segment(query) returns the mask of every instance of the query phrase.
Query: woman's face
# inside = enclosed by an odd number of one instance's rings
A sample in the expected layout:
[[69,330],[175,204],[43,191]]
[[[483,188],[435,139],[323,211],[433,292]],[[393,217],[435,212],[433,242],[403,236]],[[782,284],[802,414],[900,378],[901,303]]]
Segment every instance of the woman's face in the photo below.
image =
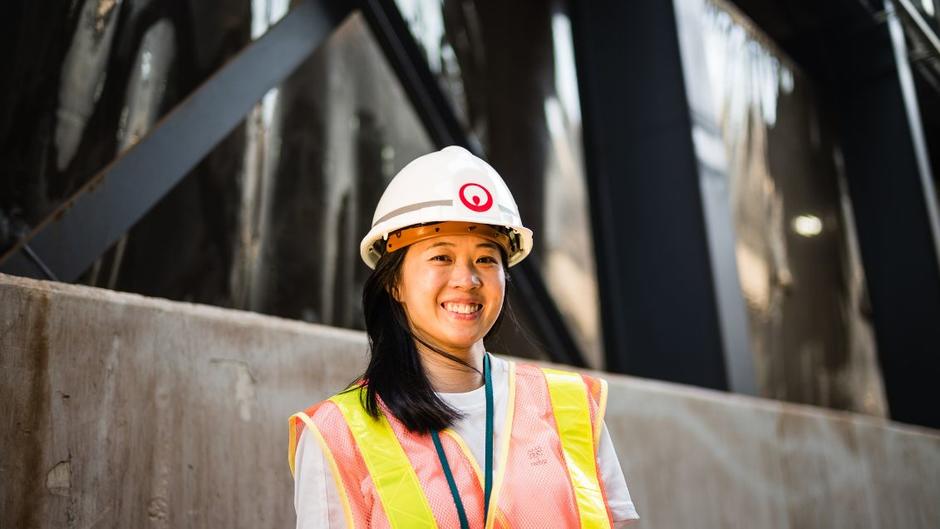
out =
[[420,337],[451,352],[467,351],[483,339],[498,317],[502,307],[505,290],[505,272],[499,247],[491,241],[472,235],[439,236],[409,246],[402,264],[400,280],[395,297],[402,304],[414,332]]

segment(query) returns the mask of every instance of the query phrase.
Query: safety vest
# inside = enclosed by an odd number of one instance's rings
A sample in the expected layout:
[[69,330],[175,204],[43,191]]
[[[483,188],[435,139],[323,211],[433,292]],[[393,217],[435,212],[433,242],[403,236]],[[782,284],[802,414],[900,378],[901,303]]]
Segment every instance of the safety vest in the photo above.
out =
[[[606,382],[586,375],[510,362],[508,402],[501,446],[497,447],[493,490],[485,529],[519,527],[612,528],[612,521],[598,467],[596,456],[608,392]],[[317,439],[336,484],[348,528],[441,529],[459,528],[457,511],[430,435],[413,433],[389,413],[375,420],[361,407],[361,388],[338,394],[290,418],[289,462],[292,474],[297,441],[304,428]],[[455,432],[446,429],[440,437],[472,529],[484,529],[482,473],[469,448]]]

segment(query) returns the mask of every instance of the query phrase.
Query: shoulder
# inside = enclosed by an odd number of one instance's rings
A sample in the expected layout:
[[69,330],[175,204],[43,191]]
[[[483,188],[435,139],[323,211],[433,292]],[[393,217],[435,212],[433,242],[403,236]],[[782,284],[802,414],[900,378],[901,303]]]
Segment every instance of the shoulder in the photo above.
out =
[[[319,443],[324,450],[329,450],[332,457],[340,459],[346,456],[354,456],[341,451],[337,452],[334,448],[354,446],[351,433],[347,425],[345,416],[341,407],[345,404],[361,406],[358,402],[361,392],[357,389],[339,393],[290,416],[289,421],[289,461],[291,469],[294,470],[294,460],[298,445],[305,432],[309,432]],[[310,439],[309,433],[305,438]]]
[[603,378],[569,369],[560,368],[553,366],[538,365],[533,363],[523,362],[517,362],[506,360],[499,360],[509,366],[510,364],[518,377],[537,378],[544,378],[550,383],[554,382],[563,383],[579,382],[585,385],[588,389],[590,393],[599,393],[602,389],[606,389],[607,383]]
[[299,421],[310,427],[310,422],[321,427],[329,427],[335,420],[343,420],[343,408],[357,407],[361,407],[362,397],[363,392],[361,388],[352,388],[339,392],[328,398],[314,404],[303,410],[291,416],[291,422]]
[[345,430],[346,420],[344,414],[344,408],[348,414],[349,409],[361,408],[362,388],[351,388],[338,393],[290,416],[289,421],[291,437],[296,440],[306,429],[316,429],[321,434],[331,435]]
[[543,366],[535,364],[522,362],[513,364],[513,369],[518,380],[531,383],[536,382],[544,385],[551,392],[552,387],[557,390],[567,388],[586,392],[593,412],[599,411],[602,416],[606,406],[608,387],[606,379],[568,369],[560,369],[553,366]]

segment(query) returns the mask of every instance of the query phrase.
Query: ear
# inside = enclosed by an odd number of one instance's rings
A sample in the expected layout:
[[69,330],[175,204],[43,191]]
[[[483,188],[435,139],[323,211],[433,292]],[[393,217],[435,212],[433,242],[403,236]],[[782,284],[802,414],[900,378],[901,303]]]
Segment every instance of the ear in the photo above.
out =
[[393,298],[396,302],[402,303],[400,289],[400,285],[396,283],[389,288],[389,293]]

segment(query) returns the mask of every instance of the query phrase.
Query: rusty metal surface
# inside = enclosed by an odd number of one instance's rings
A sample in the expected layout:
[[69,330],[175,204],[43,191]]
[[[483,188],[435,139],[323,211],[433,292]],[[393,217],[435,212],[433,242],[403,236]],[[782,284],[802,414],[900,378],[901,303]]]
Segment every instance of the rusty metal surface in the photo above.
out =
[[[241,528],[290,527],[294,523],[292,487],[286,461],[286,417],[344,387],[364,364],[365,337],[360,333],[235,311],[0,275],[0,427],[0,526],[14,528],[106,527]],[[861,416],[607,374],[610,385],[607,423],[645,529],[720,528],[880,528],[935,529],[940,521],[940,432]]]

